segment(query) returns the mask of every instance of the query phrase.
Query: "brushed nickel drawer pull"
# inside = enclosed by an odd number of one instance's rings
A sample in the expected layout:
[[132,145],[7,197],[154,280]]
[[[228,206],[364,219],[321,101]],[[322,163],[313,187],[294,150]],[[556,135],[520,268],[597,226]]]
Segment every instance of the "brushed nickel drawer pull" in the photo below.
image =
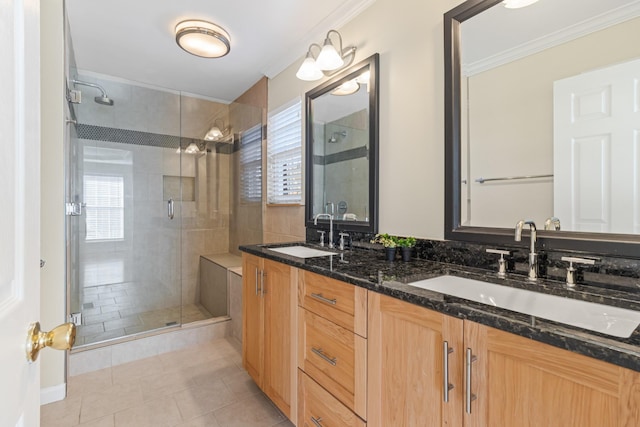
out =
[[337,360],[334,356],[334,358],[330,358],[324,354],[323,350],[312,347],[312,352],[314,353],[333,366],[336,366],[337,362]]
[[337,301],[336,299],[330,299],[326,298],[321,294],[319,294],[311,293],[311,297],[323,302],[326,303],[333,305],[336,305]]
[[448,360],[449,354],[453,353],[453,348],[449,348],[447,341],[444,341],[443,346],[444,369],[443,370],[443,391],[444,401],[446,404],[449,400],[449,391],[454,388],[453,384],[449,383],[449,365]]
[[471,402],[477,399],[476,395],[472,393],[471,386],[472,367],[472,363],[477,362],[477,357],[473,355],[471,348],[467,348],[466,352],[465,363],[466,367],[465,372],[465,407],[466,413],[471,414]]
[[258,296],[258,282],[259,284],[258,275],[258,270],[256,267],[255,272],[255,295]]
[[322,422],[322,418],[321,417],[317,418],[315,418],[312,416],[311,415],[311,420],[316,427],[323,427],[321,423]]

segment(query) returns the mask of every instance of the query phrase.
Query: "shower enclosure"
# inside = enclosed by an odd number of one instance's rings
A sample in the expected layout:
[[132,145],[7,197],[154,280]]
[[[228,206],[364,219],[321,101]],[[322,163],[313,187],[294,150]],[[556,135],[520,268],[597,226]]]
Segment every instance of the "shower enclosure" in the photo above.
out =
[[242,225],[242,213],[259,211],[260,200],[249,200],[243,190],[244,177],[256,173],[245,159],[248,152],[258,153],[257,164],[261,168],[262,125],[263,109],[237,104],[225,104],[160,88],[152,87],[71,68],[68,83],[68,99],[70,122],[67,143],[67,239],[69,312],[79,324],[77,347],[213,318],[200,301],[203,284],[199,279],[199,259],[201,255],[236,252],[238,243],[259,242],[261,237],[260,221]]

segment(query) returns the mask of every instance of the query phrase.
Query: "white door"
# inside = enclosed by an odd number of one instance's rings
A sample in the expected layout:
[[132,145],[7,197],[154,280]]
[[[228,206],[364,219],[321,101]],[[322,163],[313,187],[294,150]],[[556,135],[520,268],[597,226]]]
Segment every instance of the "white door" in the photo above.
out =
[[554,215],[560,219],[564,230],[636,234],[640,232],[640,59],[629,62],[597,70],[555,82],[554,87]]
[[0,345],[0,425],[4,427],[23,426],[30,427],[39,425],[39,362],[29,364],[26,359],[25,346],[29,324],[38,320],[39,313],[40,187],[40,139],[39,0],[1,0],[0,5],[0,93],[3,97],[0,101]]

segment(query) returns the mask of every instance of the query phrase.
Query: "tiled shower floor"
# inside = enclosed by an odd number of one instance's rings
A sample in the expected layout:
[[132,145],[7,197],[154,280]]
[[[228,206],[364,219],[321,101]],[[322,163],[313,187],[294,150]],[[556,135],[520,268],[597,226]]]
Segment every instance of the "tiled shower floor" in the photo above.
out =
[[82,305],[83,323],[77,330],[76,345],[89,344],[182,323],[187,323],[212,318],[211,314],[200,304],[191,304],[161,308],[151,308],[160,305],[152,300],[158,294],[156,290],[136,282],[127,282],[86,287],[81,290],[80,303]]

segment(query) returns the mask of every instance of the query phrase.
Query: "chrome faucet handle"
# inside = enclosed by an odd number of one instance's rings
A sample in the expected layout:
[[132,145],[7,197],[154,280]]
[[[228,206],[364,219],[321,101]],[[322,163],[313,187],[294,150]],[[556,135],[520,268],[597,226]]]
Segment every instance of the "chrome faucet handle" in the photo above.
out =
[[596,260],[597,259],[593,259],[576,257],[563,256],[560,260],[569,262],[569,266],[567,267],[566,284],[569,287],[575,287],[576,283],[576,273],[577,269],[573,265],[573,263],[588,265],[594,265]]
[[503,257],[506,255],[511,257],[512,252],[508,250],[492,249],[486,249],[487,253],[499,254],[500,258],[498,261],[498,269],[497,276],[502,278],[506,277],[507,271],[507,260]]
[[349,234],[341,232],[339,234],[340,237],[339,242],[339,248],[340,250],[344,250],[345,248],[345,242],[344,238],[347,237],[349,237]]
[[316,232],[320,234],[320,246],[323,247],[324,247],[325,243],[324,244],[325,233],[327,233],[323,230],[319,230]]
[[560,219],[556,217],[550,217],[545,220],[544,226],[544,230],[546,230],[559,231],[561,228]]

